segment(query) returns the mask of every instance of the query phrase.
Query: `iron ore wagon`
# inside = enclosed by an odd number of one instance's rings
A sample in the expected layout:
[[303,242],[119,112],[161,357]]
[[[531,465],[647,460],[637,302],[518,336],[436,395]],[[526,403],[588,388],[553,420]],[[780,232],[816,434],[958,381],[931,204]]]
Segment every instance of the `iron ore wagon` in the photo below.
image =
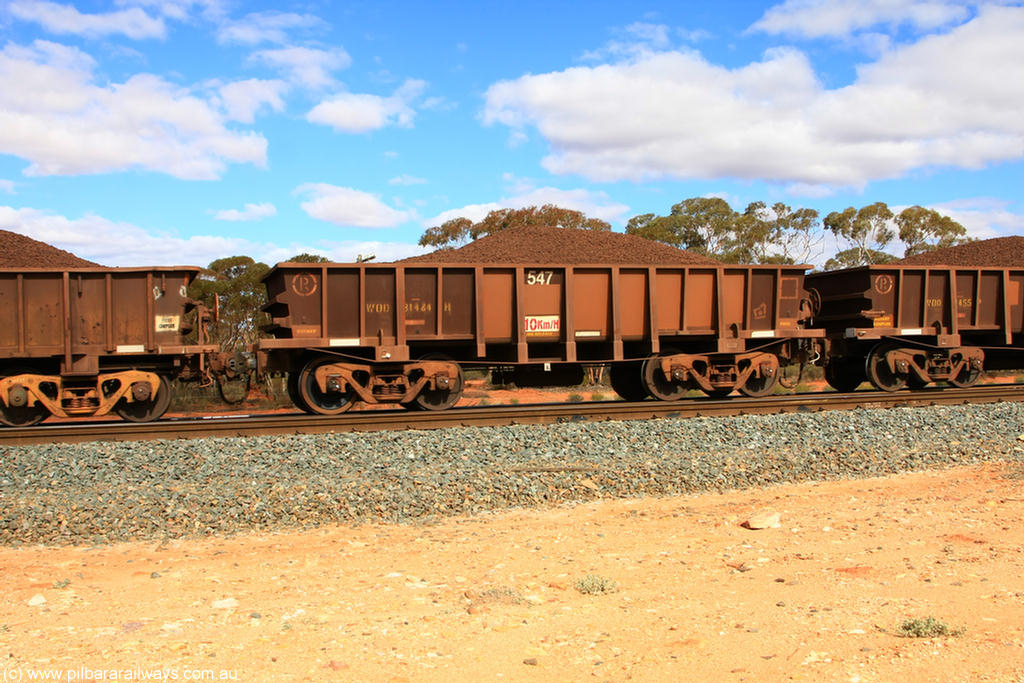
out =
[[[201,270],[194,267],[120,268],[91,267],[66,269],[28,268],[0,268],[0,422],[11,426],[35,424],[50,415],[62,417],[107,415],[111,411],[130,421],[148,421],[162,416],[171,401],[170,379],[208,379],[211,363],[218,363],[217,346],[204,343],[203,323],[207,317],[204,309],[188,297],[187,287]],[[198,343],[188,344],[185,338],[191,330],[185,314],[197,307]]]
[[866,380],[881,390],[894,391],[907,387],[919,388],[938,380],[962,387],[974,384],[985,370],[1019,368],[1024,357],[1024,268],[876,265],[807,275],[807,287],[820,301],[821,311],[814,323],[826,331],[829,344],[824,376],[835,389],[849,392]]
[[772,391],[782,366],[814,359],[823,352],[823,330],[810,329],[811,304],[803,283],[806,266],[614,265],[443,264],[418,262],[414,264],[280,263],[265,276],[272,337],[257,342],[257,366],[264,371],[289,372],[291,398],[304,411],[323,414],[341,413],[356,403],[398,403],[411,408],[438,410],[453,406],[463,390],[463,367],[484,367],[503,373],[519,385],[580,383],[585,365],[609,364],[613,388],[627,400],[679,398],[692,388],[720,396],[736,389],[755,397]]

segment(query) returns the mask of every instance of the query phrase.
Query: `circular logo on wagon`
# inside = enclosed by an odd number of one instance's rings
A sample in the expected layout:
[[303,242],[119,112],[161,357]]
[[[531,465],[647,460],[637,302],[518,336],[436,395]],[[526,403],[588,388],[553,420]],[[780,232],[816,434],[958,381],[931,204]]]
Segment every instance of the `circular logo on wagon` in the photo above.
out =
[[309,296],[316,292],[318,285],[316,277],[309,273],[298,273],[291,279],[291,288],[298,296]]
[[885,274],[880,274],[875,278],[874,285],[876,291],[881,294],[886,294],[892,290],[894,286],[894,281],[891,275]]

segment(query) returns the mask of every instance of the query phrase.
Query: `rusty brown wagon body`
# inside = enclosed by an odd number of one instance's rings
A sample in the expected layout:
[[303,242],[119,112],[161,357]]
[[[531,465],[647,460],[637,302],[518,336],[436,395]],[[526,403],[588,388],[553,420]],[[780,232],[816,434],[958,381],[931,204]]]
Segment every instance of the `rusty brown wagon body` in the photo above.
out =
[[908,386],[916,388],[938,380],[965,387],[976,382],[984,369],[1019,368],[1024,357],[1024,269],[975,267],[875,265],[807,275],[807,287],[820,297],[821,314],[815,318],[815,325],[826,331],[829,343],[826,378],[836,389],[851,390],[866,379],[880,389],[893,391]]
[[[0,422],[17,425],[32,424],[52,414],[59,417],[104,415],[112,411],[127,419],[138,421],[155,419],[165,411],[170,400],[170,378],[194,379],[208,372],[204,355],[218,351],[217,347],[204,343],[201,321],[198,344],[185,343],[189,328],[185,314],[197,305],[188,296],[187,288],[200,269],[191,267],[118,268],[97,267],[70,269],[0,269]],[[200,306],[197,314],[201,320],[205,313]]]
[[356,401],[391,402],[428,409],[446,408],[457,400],[462,386],[462,366],[504,369],[518,384],[579,382],[585,364],[610,364],[613,387],[626,398],[675,398],[695,387],[713,394],[739,389],[756,396],[773,388],[780,366],[815,352],[824,332],[806,327],[810,309],[803,286],[805,266],[655,266],[601,265],[531,266],[527,264],[318,264],[280,263],[266,275],[272,336],[257,344],[260,368],[293,372],[292,395],[298,405],[315,413],[340,413]]

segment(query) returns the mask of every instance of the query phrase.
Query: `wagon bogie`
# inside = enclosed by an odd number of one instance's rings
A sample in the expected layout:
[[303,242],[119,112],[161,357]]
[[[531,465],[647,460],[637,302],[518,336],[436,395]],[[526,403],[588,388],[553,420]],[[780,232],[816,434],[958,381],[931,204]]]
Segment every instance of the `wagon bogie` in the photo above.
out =
[[903,345],[895,340],[879,343],[866,358],[866,374],[873,385],[882,390],[893,391],[909,386],[913,388],[922,388],[932,382],[944,381],[959,387],[971,386],[979,380],[983,371],[985,357],[984,350],[978,347],[936,348],[926,348]]
[[137,416],[155,419],[164,413],[170,401],[170,385],[164,377],[152,372],[129,370],[117,372],[102,373],[94,377],[66,378],[59,375],[44,375],[27,372],[0,377],[0,410],[8,414],[30,412],[61,417],[103,416],[113,412],[138,422]]
[[663,400],[675,400],[682,397],[690,390],[700,390],[710,396],[724,396],[736,390],[753,397],[768,395],[774,389],[778,381],[780,372],[780,358],[776,353],[758,351],[740,354],[698,354],[676,353],[655,355],[644,362],[642,375],[645,387],[653,397]]
[[440,410],[451,406],[460,398],[464,384],[463,373],[458,364],[450,361],[431,359],[399,364],[358,363],[328,355],[319,355],[307,360],[300,370],[295,371],[294,388],[290,389],[296,405],[307,412],[328,415],[336,415],[347,411],[360,402],[369,404],[396,403],[410,407],[428,410]]

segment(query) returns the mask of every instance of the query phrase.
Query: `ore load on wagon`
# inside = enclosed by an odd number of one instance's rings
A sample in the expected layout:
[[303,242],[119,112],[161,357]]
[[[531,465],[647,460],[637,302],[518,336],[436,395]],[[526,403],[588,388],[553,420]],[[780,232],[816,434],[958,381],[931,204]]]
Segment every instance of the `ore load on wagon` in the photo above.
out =
[[0,268],[83,268],[94,267],[100,265],[53,246],[18,233],[0,229]]
[[820,353],[822,331],[808,328],[812,308],[802,283],[807,266],[732,266],[626,234],[546,228],[504,229],[458,250],[447,250],[392,264],[279,264],[266,275],[272,338],[258,342],[259,366],[293,373],[290,389],[294,402],[309,413],[337,414],[357,403],[397,403],[411,408],[445,409],[461,396],[464,369],[478,367],[507,372],[516,384],[578,384],[585,366],[609,364],[613,388],[624,398],[675,400],[694,388],[716,396],[739,390],[755,397],[772,391],[784,365],[811,360]]
[[975,267],[1024,268],[1024,236],[1009,236],[983,240],[974,241],[952,247],[928,251],[896,261],[896,265],[917,266],[945,265],[963,267]]

